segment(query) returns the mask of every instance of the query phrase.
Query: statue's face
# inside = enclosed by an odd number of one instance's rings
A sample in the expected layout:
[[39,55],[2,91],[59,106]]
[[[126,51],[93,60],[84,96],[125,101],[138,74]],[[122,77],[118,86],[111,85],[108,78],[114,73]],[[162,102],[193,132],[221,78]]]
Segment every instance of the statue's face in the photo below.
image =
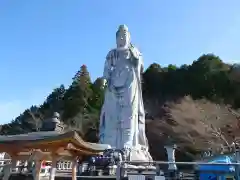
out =
[[117,34],[116,40],[117,46],[118,47],[127,47],[130,43],[130,36],[129,32],[128,32],[124,30],[120,30]]

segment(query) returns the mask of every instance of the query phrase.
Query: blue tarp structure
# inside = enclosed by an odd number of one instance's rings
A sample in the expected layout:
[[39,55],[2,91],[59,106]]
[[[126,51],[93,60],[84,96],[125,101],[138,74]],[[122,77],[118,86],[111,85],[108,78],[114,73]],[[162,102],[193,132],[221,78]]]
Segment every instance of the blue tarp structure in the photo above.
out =
[[[226,176],[230,175],[228,174],[233,174],[235,170],[235,167],[230,165],[213,165],[209,164],[211,165],[200,165],[199,164],[198,169],[200,172],[200,180],[217,180],[217,177],[222,180],[226,180]],[[225,155],[217,158],[211,161],[208,162],[212,163],[232,163],[232,161],[230,157]],[[200,171],[212,171],[210,172],[202,172]],[[225,173],[223,174],[217,173],[219,172]],[[217,172],[214,172],[215,171]]]

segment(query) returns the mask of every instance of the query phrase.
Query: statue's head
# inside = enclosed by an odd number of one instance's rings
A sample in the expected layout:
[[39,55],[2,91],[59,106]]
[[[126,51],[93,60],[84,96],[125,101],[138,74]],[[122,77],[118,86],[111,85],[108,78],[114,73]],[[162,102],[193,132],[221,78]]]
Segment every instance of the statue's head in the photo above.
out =
[[129,47],[130,43],[130,32],[128,31],[128,27],[125,25],[120,25],[117,32],[116,33],[116,41],[118,49],[120,47]]

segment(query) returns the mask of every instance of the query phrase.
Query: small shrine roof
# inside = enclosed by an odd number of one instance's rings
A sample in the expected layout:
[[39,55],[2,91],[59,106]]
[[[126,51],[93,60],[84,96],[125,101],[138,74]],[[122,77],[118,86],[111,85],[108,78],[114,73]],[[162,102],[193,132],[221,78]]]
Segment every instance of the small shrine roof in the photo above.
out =
[[31,149],[36,149],[40,147],[60,147],[58,148],[63,147],[67,149],[71,149],[75,151],[86,153],[86,154],[90,154],[102,152],[106,149],[110,147],[108,146],[110,145],[85,142],[79,135],[76,131],[63,132],[55,131],[46,131],[42,132],[33,132],[25,134],[15,135],[0,136],[0,151],[5,152],[6,152],[6,149],[10,151],[14,147],[18,149],[18,151],[22,151],[27,149],[28,151]]

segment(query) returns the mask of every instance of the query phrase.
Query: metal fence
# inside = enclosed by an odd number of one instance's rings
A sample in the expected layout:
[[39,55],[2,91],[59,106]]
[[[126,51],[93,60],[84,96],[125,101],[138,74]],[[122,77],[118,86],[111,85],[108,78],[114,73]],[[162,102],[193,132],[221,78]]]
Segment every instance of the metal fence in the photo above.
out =
[[[118,166],[118,173],[117,179],[121,179],[124,177],[131,175],[145,175],[145,179],[182,179],[187,179],[191,180],[196,179],[196,180],[200,179],[203,180],[207,179],[226,180],[240,180],[239,173],[240,163],[223,163],[189,162],[177,162],[173,163],[173,162],[156,161],[154,162],[149,162],[147,165],[145,162],[145,168],[141,169],[131,168],[128,167],[124,164],[130,164],[139,165],[144,163],[142,162],[124,162]],[[167,168],[172,164],[176,164],[177,169],[171,169]],[[149,165],[149,167],[153,166],[156,167],[155,169],[147,168]]]
[[[130,180],[162,180],[166,179],[191,180],[203,180],[207,179],[226,180],[240,180],[239,173],[240,163],[217,163],[195,162],[174,162],[176,163],[171,162],[160,161],[148,162],[149,163],[143,162],[134,162],[122,162],[116,166],[111,166],[109,169],[109,173],[111,170],[111,175],[105,175],[100,172],[91,172],[91,175],[84,175],[86,176],[81,175],[81,178],[87,177],[90,178],[97,178],[96,176],[104,178],[113,178],[119,180],[124,180],[126,177]],[[59,172],[59,176],[70,174],[71,170],[71,162],[63,161],[59,163],[57,170]],[[208,168],[210,169],[201,169],[200,167],[205,165],[206,166],[218,167],[214,169]],[[6,161],[7,163],[12,160],[6,158],[0,166],[2,169]],[[177,169],[169,169],[168,165],[176,164]],[[229,170],[223,170],[225,169],[220,167],[228,167]],[[92,171],[99,171],[99,170],[92,168]],[[132,165],[137,167],[131,167],[126,165]],[[22,168],[22,165],[15,168]]]

